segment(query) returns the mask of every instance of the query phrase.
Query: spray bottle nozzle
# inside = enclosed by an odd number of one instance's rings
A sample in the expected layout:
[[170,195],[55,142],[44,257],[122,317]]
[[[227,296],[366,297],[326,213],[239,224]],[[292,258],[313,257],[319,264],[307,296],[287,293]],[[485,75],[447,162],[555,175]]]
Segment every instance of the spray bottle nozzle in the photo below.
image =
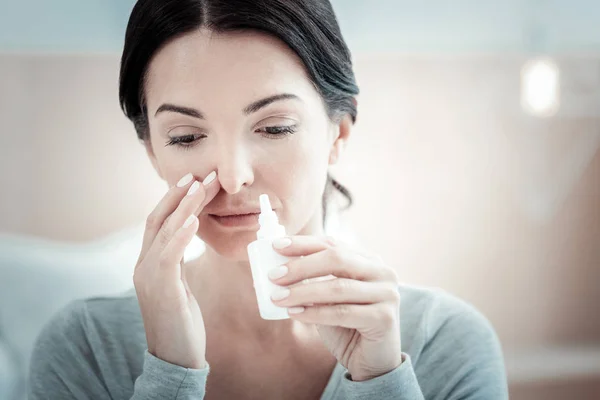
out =
[[259,196],[259,200],[260,204],[261,214],[266,214],[273,211],[272,210],[271,205],[267,194],[263,194]]
[[258,238],[272,237],[285,236],[285,229],[278,221],[277,214],[272,210],[270,202],[267,194],[263,194],[259,196],[259,200],[261,211],[259,218],[260,229],[257,233]]

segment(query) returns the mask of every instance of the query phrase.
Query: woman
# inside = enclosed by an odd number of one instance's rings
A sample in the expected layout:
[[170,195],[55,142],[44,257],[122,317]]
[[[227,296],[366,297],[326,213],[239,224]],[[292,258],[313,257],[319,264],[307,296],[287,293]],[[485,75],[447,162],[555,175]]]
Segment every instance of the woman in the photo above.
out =
[[[443,292],[400,285],[395,270],[371,254],[363,254],[324,235],[324,223],[330,187],[351,198],[347,190],[328,176],[328,166],[335,163],[350,137],[357,112],[357,89],[350,57],[328,0],[141,0],[134,6],[127,29],[120,73],[120,105],[133,124],[158,175],[169,184],[169,190],[147,219],[143,245],[133,278],[135,289],[118,297],[92,298],[73,302],[53,318],[38,338],[32,361],[29,398],[164,399],[506,399],[507,395],[503,363],[498,339],[486,319],[471,306]],[[246,247],[256,237],[258,196],[267,193],[273,208],[290,236],[272,243],[275,249],[292,261],[270,272],[271,280],[284,289],[272,295],[273,302],[287,309],[291,319],[271,321],[259,317]],[[196,260],[181,264],[184,248],[196,234],[206,243],[206,252]],[[331,280],[310,279],[331,275]]]

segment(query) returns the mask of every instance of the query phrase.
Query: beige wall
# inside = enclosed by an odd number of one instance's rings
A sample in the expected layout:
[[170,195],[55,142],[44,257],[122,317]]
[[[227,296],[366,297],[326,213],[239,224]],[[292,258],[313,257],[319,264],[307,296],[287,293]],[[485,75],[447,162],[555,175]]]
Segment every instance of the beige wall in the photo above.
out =
[[[346,155],[334,172],[355,193],[356,206],[347,216],[366,245],[396,267],[407,282],[442,287],[474,303],[495,325],[505,348],[555,343],[588,342],[600,340],[600,320],[596,305],[600,303],[600,176],[599,131],[600,57],[563,58],[563,110],[555,119],[537,120],[523,115],[519,108],[519,69],[523,61],[522,57],[460,57],[382,56],[365,54],[356,56],[356,68],[362,94],[359,99],[359,120]],[[74,241],[89,240],[144,220],[166,188],[154,172],[129,123],[119,111],[117,94],[118,56],[34,56],[0,55],[0,230]]]

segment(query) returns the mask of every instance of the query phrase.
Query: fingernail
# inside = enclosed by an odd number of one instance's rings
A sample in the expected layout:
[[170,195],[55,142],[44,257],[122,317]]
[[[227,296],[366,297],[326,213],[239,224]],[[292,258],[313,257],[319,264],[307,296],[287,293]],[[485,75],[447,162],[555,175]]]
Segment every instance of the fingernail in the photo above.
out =
[[200,186],[200,183],[197,181],[195,181],[190,187],[187,193],[187,196],[189,196],[193,194],[197,191]]
[[183,177],[181,178],[177,184],[177,187],[183,187],[187,185],[193,178],[193,176],[190,172]]
[[193,223],[196,218],[196,216],[192,214],[186,220],[183,225],[183,228],[187,228],[188,227]]
[[303,312],[305,309],[305,307],[301,307],[301,306],[299,307],[291,307],[287,309],[288,314],[297,314]]
[[202,184],[205,186],[209,185],[216,177],[216,171],[212,171],[203,181]]
[[271,296],[273,300],[281,300],[289,296],[290,292],[290,290],[286,288],[278,288],[274,290]]
[[327,235],[326,240],[330,246],[334,246],[336,245],[336,241],[334,237],[332,236],[328,236]]
[[288,273],[288,269],[287,266],[283,265],[276,268],[271,269],[268,274],[269,278],[275,280],[280,278],[284,276]]
[[291,245],[292,243],[291,239],[289,238],[278,238],[273,241],[273,247],[277,249],[282,249],[287,247]]

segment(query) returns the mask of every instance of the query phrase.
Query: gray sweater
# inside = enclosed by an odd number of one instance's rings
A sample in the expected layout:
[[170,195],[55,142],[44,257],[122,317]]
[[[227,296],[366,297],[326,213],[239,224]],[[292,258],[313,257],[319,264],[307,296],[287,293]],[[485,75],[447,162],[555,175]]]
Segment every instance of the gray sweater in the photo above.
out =
[[[147,351],[145,333],[135,291],[131,289],[120,296],[91,298],[73,301],[51,318],[37,338],[31,361],[28,390],[29,399],[96,399],[203,399],[210,375],[210,365],[203,369],[190,369],[171,364],[155,357]],[[485,317],[469,304],[441,290],[402,285],[398,288],[401,294],[401,338],[405,361],[397,368],[381,376],[363,382],[354,382],[342,364],[336,364],[320,400],[387,399],[476,399],[491,400],[508,398],[507,384],[501,347],[493,328]]]

